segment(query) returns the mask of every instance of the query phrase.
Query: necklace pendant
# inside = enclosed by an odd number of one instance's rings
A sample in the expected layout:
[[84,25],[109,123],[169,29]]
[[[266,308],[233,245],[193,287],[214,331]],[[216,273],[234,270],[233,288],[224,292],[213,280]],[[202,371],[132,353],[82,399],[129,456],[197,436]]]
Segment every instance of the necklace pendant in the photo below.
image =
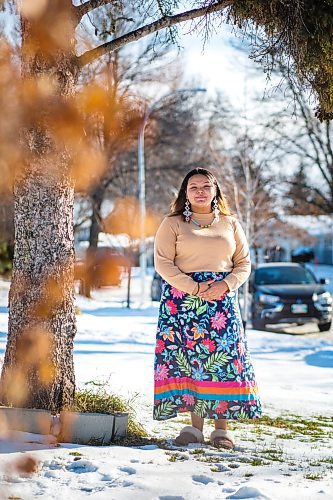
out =
[[208,228],[212,226],[215,222],[216,221],[216,217],[214,217],[213,221],[209,224],[201,224],[197,221],[191,217],[190,219],[195,225],[201,229]]

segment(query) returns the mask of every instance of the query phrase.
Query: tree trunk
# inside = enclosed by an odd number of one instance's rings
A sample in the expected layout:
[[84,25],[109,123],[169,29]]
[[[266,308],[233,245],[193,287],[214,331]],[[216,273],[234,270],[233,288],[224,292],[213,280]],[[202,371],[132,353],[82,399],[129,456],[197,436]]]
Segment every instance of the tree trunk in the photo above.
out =
[[56,411],[72,401],[75,388],[73,357],[73,344],[76,328],[73,294],[73,276],[74,246],[72,213],[73,207],[73,189],[65,178],[62,182],[53,182],[34,166],[34,170],[29,173],[15,187],[15,240],[14,267],[9,298],[9,324],[8,339],[2,374],[3,388],[2,395],[5,402],[26,407],[44,408]]
[[101,206],[103,199],[103,192],[98,189],[91,195],[92,209],[91,222],[89,236],[89,246],[86,253],[84,277],[81,281],[80,288],[80,293],[86,297],[91,299],[91,291],[94,285],[95,271],[94,272],[95,260],[95,251],[98,246],[98,240],[101,227],[100,220],[101,222]]
[[[9,297],[9,318],[8,339],[1,378],[1,402],[16,406],[42,408],[57,411],[73,401],[75,386],[73,355],[73,343],[76,330],[73,289],[74,245],[73,218],[74,189],[70,174],[71,155],[67,146],[57,136],[52,129],[56,113],[61,114],[61,106],[74,92],[76,77],[75,56],[72,46],[74,34],[69,23],[64,29],[63,17],[64,9],[68,9],[68,1],[56,0],[48,4],[47,11],[37,19],[22,21],[22,75],[25,87],[31,85],[33,89],[42,89],[41,94],[29,93],[29,113],[23,109],[24,118],[22,140],[25,151],[25,165],[17,172],[14,190],[15,210],[15,244],[12,280]],[[69,40],[69,46],[65,45],[64,40]],[[55,29],[59,37],[55,37]]]
[[89,238],[89,249],[96,249],[98,245],[98,240],[101,229],[101,207],[103,199],[103,193],[98,190],[91,196],[92,206],[92,212],[90,229]]

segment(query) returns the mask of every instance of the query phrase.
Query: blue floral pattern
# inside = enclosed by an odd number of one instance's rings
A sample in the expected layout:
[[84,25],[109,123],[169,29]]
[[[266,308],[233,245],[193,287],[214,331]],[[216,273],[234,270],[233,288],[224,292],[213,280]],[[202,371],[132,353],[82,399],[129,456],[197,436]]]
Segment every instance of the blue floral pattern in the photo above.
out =
[[[163,280],[163,286],[158,319],[154,369],[155,381],[154,419],[163,420],[175,417],[180,412],[191,411],[204,418],[223,419],[258,418],[262,411],[256,381],[238,304],[238,290],[229,292],[218,300],[209,302],[176,289]],[[195,272],[190,275],[197,283],[211,279],[221,280],[229,274],[228,272]]]

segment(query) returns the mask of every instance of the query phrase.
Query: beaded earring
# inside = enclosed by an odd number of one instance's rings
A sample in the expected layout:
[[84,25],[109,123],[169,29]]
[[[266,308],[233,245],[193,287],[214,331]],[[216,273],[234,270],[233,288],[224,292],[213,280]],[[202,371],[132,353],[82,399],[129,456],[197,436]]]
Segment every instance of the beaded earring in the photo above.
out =
[[215,220],[218,222],[219,220],[219,216],[220,212],[218,206],[218,202],[216,198],[216,196],[213,201],[213,208]]
[[186,222],[190,223],[190,218],[192,214],[192,213],[190,209],[190,203],[188,199],[187,199],[185,203],[185,210],[184,208],[183,214],[185,217]]

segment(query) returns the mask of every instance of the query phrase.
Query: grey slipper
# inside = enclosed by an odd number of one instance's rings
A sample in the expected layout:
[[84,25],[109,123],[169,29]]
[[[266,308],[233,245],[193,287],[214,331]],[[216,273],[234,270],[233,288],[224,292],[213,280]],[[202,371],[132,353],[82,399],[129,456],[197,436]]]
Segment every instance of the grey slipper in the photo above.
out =
[[192,426],[185,426],[180,432],[180,433],[175,440],[175,444],[182,446],[187,445],[190,443],[203,443],[204,441],[204,437],[202,431]]
[[211,433],[210,440],[212,445],[217,448],[221,448],[230,450],[234,449],[235,445],[235,442],[232,433],[229,431],[221,429],[217,429]]

